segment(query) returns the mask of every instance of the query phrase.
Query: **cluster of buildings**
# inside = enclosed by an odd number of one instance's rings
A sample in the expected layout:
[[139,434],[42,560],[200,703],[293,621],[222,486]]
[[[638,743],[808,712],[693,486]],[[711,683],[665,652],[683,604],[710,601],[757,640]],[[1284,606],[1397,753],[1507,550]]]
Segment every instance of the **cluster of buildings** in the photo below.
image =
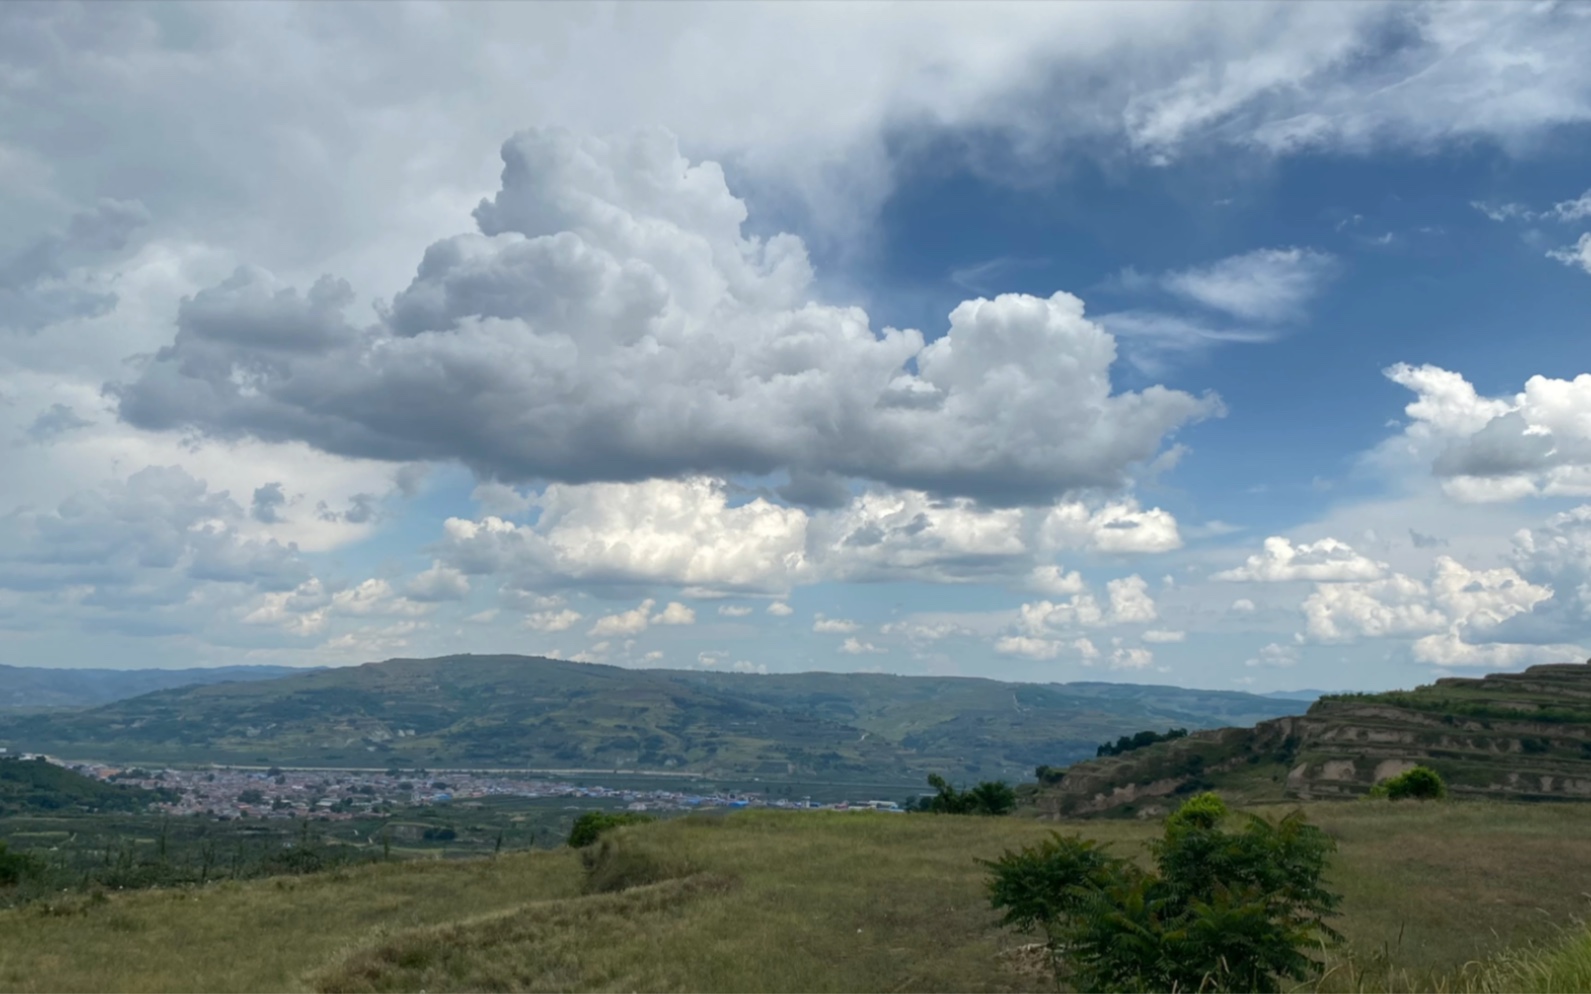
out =
[[98,764],[72,764],[75,770],[98,779],[173,791],[176,799],[158,805],[165,813],[230,818],[313,818],[348,820],[417,805],[470,804],[493,798],[563,798],[573,806],[623,807],[629,810],[665,812],[706,808],[758,808],[901,811],[893,801],[874,801],[819,804],[806,799],[772,798],[756,793],[718,792],[697,793],[581,785],[562,780],[536,779],[513,774],[453,771],[418,772],[337,770],[124,768]]

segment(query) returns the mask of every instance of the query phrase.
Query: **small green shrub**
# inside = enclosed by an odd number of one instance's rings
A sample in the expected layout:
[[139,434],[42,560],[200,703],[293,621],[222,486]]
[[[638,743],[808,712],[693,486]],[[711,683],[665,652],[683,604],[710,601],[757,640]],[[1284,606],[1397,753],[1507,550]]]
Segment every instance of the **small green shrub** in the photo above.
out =
[[989,898],[993,908],[1003,912],[1002,924],[1029,930],[1077,910],[1082,897],[1088,890],[1103,887],[1115,862],[1096,841],[1052,832],[1050,838],[1034,846],[1004,853],[998,860],[979,860],[990,869]]
[[1308,954],[1341,938],[1325,922],[1341,899],[1323,887],[1322,879],[1334,842],[1296,812],[1278,822],[1252,815],[1239,831],[1222,827],[1229,818],[1225,805],[1212,793],[1190,799],[1166,820],[1163,838],[1151,845],[1153,873],[1084,840],[1059,836],[984,863],[990,870],[989,899],[1010,926],[1041,930],[1064,982],[1081,991],[1183,990],[1278,991],[1284,981],[1301,981],[1319,973],[1323,965]]
[[1065,768],[1046,765],[1040,765],[1035,770],[1036,780],[1041,784],[1053,784],[1060,783],[1065,777]]
[[655,820],[652,816],[634,812],[615,812],[591,811],[583,814],[575,820],[566,843],[573,848],[583,848],[597,841],[604,832],[625,825],[646,823]]
[[1370,791],[1371,797],[1383,797],[1393,800],[1407,799],[1434,800],[1444,799],[1447,795],[1447,787],[1440,775],[1428,767],[1417,766],[1401,774],[1377,784]]
[[637,887],[685,877],[697,872],[697,867],[676,850],[651,844],[643,837],[605,835],[579,852],[585,875],[582,889],[587,893],[613,893]]

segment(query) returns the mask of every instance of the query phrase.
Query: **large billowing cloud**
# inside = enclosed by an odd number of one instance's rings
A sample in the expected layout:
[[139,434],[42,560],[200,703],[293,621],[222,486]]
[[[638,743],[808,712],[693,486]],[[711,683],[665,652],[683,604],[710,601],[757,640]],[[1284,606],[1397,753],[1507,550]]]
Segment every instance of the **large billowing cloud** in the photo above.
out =
[[694,477],[684,481],[655,480],[637,484],[552,485],[536,500],[541,512],[535,524],[518,524],[491,515],[479,521],[455,518],[446,521],[440,555],[444,562],[468,574],[497,574],[530,588],[571,580],[595,583],[662,584],[723,590],[778,591],[809,578],[806,545],[807,516],[800,510],[758,499],[732,507],[722,482]]
[[1591,373],[1566,380],[1534,375],[1514,397],[1484,398],[1459,374],[1428,365],[1417,367],[1401,364],[1389,368],[1385,375],[1419,395],[1405,410],[1411,421],[1402,435],[1387,444],[1390,450],[1429,464],[1449,495],[1464,501],[1510,500],[1528,496],[1591,495]]
[[1066,584],[1082,582],[1044,559],[1063,552],[1119,554],[1161,552],[1181,545],[1175,520],[1168,513],[1119,499],[1096,506],[1067,502],[1045,508],[984,508],[967,499],[936,500],[918,491],[865,491],[840,508],[808,510],[780,505],[760,496],[737,502],[727,481],[706,477],[631,483],[554,484],[531,498],[492,492],[495,503],[522,503],[536,520],[524,524],[490,514],[478,520],[449,519],[438,554],[443,565],[462,574],[494,575],[524,588],[544,588],[571,581],[598,584],[664,584],[706,593],[738,592],[782,593],[796,586],[828,581],[999,582],[1047,591],[1076,592]]
[[343,314],[353,295],[347,284],[326,276],[303,294],[249,268],[184,302],[175,339],[134,381],[118,386],[121,416],[138,427],[307,442],[331,453],[391,460],[460,460],[483,477],[507,480],[630,481],[700,472],[831,474],[1000,503],[1044,502],[1071,490],[1122,487],[1132,466],[1154,458],[1168,432],[1219,410],[1219,402],[1160,387],[1115,394],[1108,377],[1116,345],[1069,293],[970,300],[951,313],[949,333],[927,345],[916,330],[872,330],[863,311],[810,300],[810,270],[799,238],[744,236],[745,206],[731,194],[716,163],[689,164],[668,134],[652,131],[610,141],[539,129],[522,133],[504,146],[503,189],[474,212],[481,231],[441,241],[427,251],[414,280],[372,327],[356,328]]

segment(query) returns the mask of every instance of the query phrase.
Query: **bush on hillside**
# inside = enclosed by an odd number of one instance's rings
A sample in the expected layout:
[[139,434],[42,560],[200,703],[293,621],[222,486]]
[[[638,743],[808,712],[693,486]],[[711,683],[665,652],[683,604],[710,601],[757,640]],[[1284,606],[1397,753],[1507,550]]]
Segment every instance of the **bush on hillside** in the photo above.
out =
[[933,795],[922,798],[919,804],[919,810],[942,814],[1004,815],[1015,809],[1017,799],[1014,789],[1003,781],[984,781],[965,791],[958,790],[937,774],[929,774],[928,782],[937,792]]
[[1284,980],[1300,981],[1320,972],[1321,964],[1308,953],[1340,938],[1325,922],[1341,900],[1320,882],[1334,843],[1297,813],[1277,821],[1250,815],[1241,830],[1226,830],[1227,810],[1217,796],[1205,793],[1190,800],[1166,820],[1163,838],[1150,845],[1155,870],[1148,872],[1129,859],[1109,855],[1093,842],[1056,833],[1047,841],[983,863],[990,869],[989,898],[1008,925],[1043,932],[1063,980],[1075,989],[1105,991],[1175,990],[1278,991]]
[[1417,766],[1404,773],[1375,785],[1371,790],[1370,796],[1394,799],[1442,800],[1448,795],[1445,783],[1438,773],[1428,767]]
[[583,848],[596,842],[604,832],[620,826],[650,822],[654,820],[651,816],[633,812],[617,812],[589,811],[576,818],[566,843],[572,848]]
[[10,851],[6,843],[0,840],[0,887],[14,886],[41,870],[41,863],[38,858],[28,853]]

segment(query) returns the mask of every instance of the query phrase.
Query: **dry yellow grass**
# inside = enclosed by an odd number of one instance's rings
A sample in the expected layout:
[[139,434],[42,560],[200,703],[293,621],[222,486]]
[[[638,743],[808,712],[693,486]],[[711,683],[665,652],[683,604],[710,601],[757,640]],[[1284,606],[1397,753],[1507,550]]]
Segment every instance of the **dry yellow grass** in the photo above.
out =
[[[1028,940],[998,929],[983,892],[983,871],[973,860],[1042,838],[1049,827],[1025,820],[844,814],[787,815],[750,813],[727,818],[691,819],[619,831],[612,838],[611,860],[631,879],[647,879],[646,868],[660,866],[685,876],[679,880],[523,910],[461,926],[410,930],[336,964],[317,978],[325,990],[700,990],[704,991],[987,990],[1030,989],[1045,982],[1000,952]],[[1119,839],[1147,837],[1153,826],[1104,822],[1092,828]],[[479,952],[455,955],[462,945]]]
[[1528,805],[1476,802],[1438,804],[1384,801],[1324,803],[1308,806],[1309,817],[1338,840],[1339,850],[1330,879],[1344,895],[1342,929],[1349,941],[1349,952],[1332,957],[1337,964],[1351,954],[1361,969],[1378,966],[1406,973],[1413,989],[1431,989],[1448,983],[1453,972],[1467,963],[1483,961],[1515,946],[1558,939],[1561,930],[1591,910],[1591,875],[1591,809],[1578,805]]
[[420,861],[373,866],[326,875],[210,885],[204,888],[118,893],[99,903],[80,895],[0,913],[0,989],[11,991],[254,991],[304,989],[303,974],[353,944],[373,941],[378,931],[455,920],[536,899],[575,895],[581,883],[577,858],[566,852],[506,856],[499,860],[464,863]]
[[[622,830],[603,869],[611,887],[626,879],[644,884],[609,893],[583,894],[578,857],[568,851],[507,857],[496,862],[392,865],[330,877],[221,886],[197,891],[117,895],[65,917],[30,909],[0,914],[0,988],[22,990],[468,990],[1053,990],[1053,984],[1020,948],[1032,939],[997,928],[985,901],[983,870],[973,861],[1037,839],[1054,827],[1116,842],[1117,851],[1135,854],[1159,826],[1125,821],[1048,825],[1021,819],[747,812],[723,818],[695,818]],[[1583,868],[1591,863],[1591,809],[1579,806],[1340,804],[1311,804],[1308,815],[1340,840],[1333,880],[1345,896],[1342,929],[1354,943],[1321,990],[1549,988],[1591,961],[1591,945],[1562,942],[1562,929],[1588,906]],[[1464,971],[1463,966],[1512,946],[1516,952]],[[1528,964],[1550,980],[1537,984],[1518,971]]]

